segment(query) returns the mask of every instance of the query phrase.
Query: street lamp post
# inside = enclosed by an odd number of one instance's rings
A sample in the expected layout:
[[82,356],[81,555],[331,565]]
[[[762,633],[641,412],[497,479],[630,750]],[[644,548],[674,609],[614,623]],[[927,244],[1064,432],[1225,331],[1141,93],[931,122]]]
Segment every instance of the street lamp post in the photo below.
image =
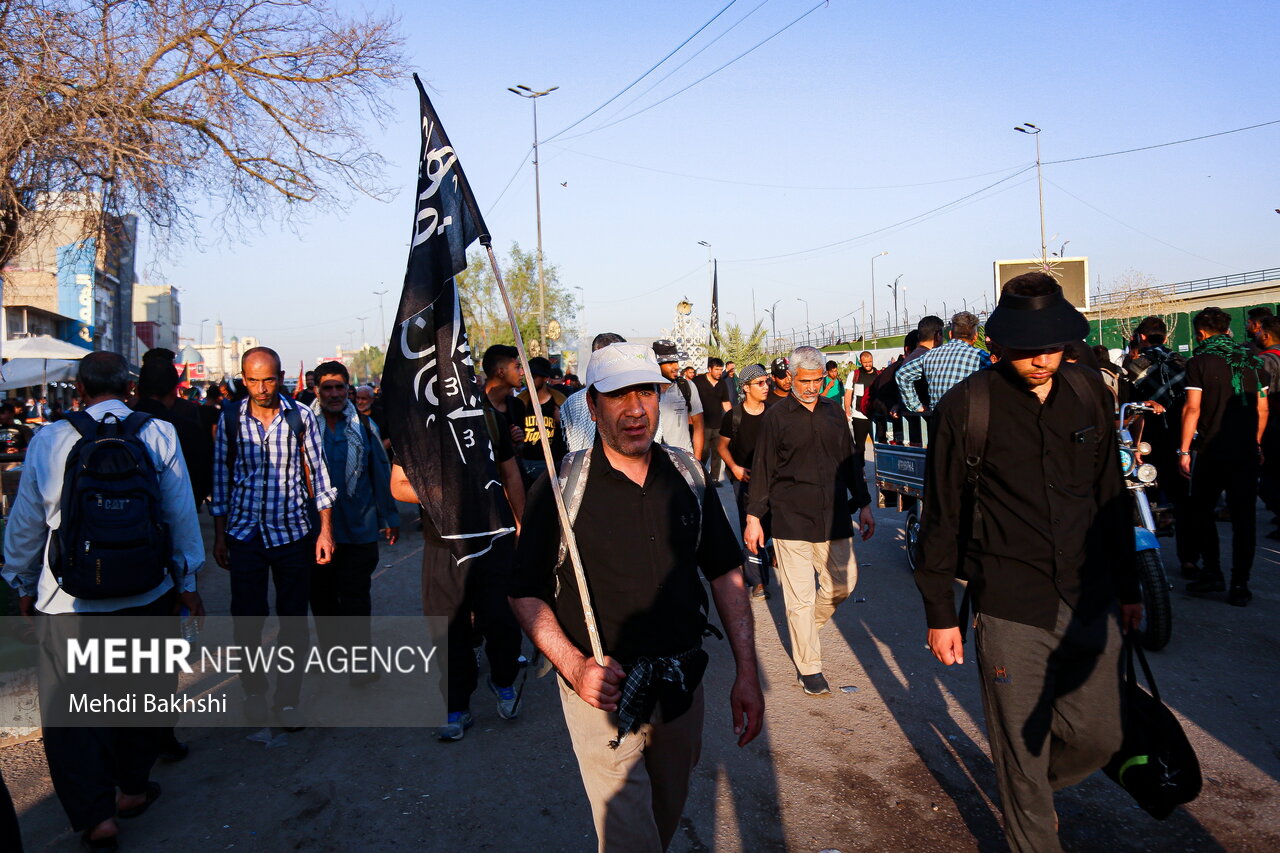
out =
[[809,316],[809,304],[805,298],[796,297],[797,301],[801,301],[805,304],[806,314],[806,345],[810,344],[811,334]]
[[777,345],[776,316],[776,308],[781,300],[776,300],[772,307],[769,310],[775,346]]
[[546,90],[536,91],[524,85],[518,85],[507,89],[513,93],[533,102],[533,125],[534,137],[533,146],[535,173],[535,196],[537,239],[537,252],[536,256],[538,279],[539,305],[539,335],[542,353],[549,353],[546,333],[545,284],[543,269],[543,253],[540,208],[540,167],[538,149],[539,148],[536,100],[558,89],[557,85]]
[[210,318],[205,318],[200,321],[200,326],[199,337],[201,347],[204,343],[203,338],[203,331],[204,325],[208,320]]
[[1035,125],[1028,122],[1013,128],[1017,131],[1034,136],[1036,147],[1036,163],[1039,203],[1040,231],[1041,237],[1042,263],[1047,263],[1047,242],[1045,234],[1045,226],[1043,192],[1042,171],[1039,135],[1042,130]]
[[899,274],[895,279],[892,285],[887,285],[885,286],[893,292],[894,304],[893,317],[897,320],[900,316],[898,312],[898,284],[903,275]]
[[357,317],[361,324],[360,337],[362,344],[361,351],[367,346],[367,342],[365,332],[365,321],[369,318],[365,317]]
[[381,333],[382,345],[389,350],[389,341],[386,334],[385,327],[385,315],[383,305],[383,297],[389,291],[385,289],[378,291],[373,291],[373,294],[379,296],[379,315],[381,323]]
[[[707,249],[708,267],[709,304],[712,312],[717,314],[715,326],[718,326],[718,300],[716,299],[715,286],[714,266],[712,252],[712,245],[707,241],[701,240],[696,242]],[[709,331],[708,343],[711,343],[715,335],[718,334],[718,329],[713,326]]]
[[872,296],[871,315],[871,336],[876,337],[875,322],[876,309],[875,302],[875,292],[874,288],[875,280],[874,274],[875,268],[875,262],[878,258],[888,254],[887,250],[885,250],[871,257],[871,292]]

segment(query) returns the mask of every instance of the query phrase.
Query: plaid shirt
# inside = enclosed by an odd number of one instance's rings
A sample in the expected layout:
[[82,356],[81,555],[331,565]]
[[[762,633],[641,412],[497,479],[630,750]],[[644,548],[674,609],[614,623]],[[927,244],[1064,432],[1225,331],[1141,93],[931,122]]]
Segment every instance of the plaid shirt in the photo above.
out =
[[926,381],[931,402],[935,407],[946,392],[970,374],[991,366],[990,354],[960,339],[952,339],[945,344],[932,350],[923,356],[903,363],[897,368],[895,376],[903,401],[904,410],[915,413],[923,406],[913,384],[923,376]]
[[281,408],[268,428],[249,414],[248,399],[239,404],[239,434],[234,471],[228,471],[227,460],[228,440],[219,418],[214,449],[214,477],[211,516],[228,516],[226,533],[241,541],[246,541],[259,531],[266,547],[278,547],[301,539],[310,532],[311,522],[308,516],[308,495],[298,447],[284,415],[284,407],[298,408],[302,418],[305,455],[311,474],[316,510],[331,508],[338,492],[330,483],[314,415],[308,408],[282,396]]

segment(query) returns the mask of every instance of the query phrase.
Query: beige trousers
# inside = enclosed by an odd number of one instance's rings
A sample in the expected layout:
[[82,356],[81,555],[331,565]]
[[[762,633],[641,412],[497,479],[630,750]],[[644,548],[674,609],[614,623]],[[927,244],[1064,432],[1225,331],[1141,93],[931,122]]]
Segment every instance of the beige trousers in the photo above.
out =
[[625,738],[616,750],[608,745],[617,735],[617,716],[589,705],[568,687],[563,678],[557,677],[564,715],[576,755],[583,784],[591,806],[600,853],[661,853],[667,849],[678,827],[688,793],[691,774],[700,757],[704,713],[703,688],[699,685],[689,710],[670,723],[660,722],[661,709],[656,710],[653,720]]
[[831,618],[839,604],[847,598],[856,584],[857,567],[852,538],[820,542],[774,539],[778,573],[784,596],[793,660],[801,676],[822,672],[821,647],[818,632]]

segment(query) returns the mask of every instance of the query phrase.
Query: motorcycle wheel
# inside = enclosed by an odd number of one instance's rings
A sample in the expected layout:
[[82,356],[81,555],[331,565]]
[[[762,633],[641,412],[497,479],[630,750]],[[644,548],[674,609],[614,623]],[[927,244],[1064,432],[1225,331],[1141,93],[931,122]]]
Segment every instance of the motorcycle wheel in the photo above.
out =
[[1137,553],[1138,566],[1144,609],[1144,615],[1140,629],[1140,638],[1143,648],[1152,651],[1162,650],[1170,640],[1172,624],[1172,610],[1168,584],[1158,550],[1144,550]]
[[905,550],[909,568],[913,573],[916,569],[916,556],[919,539],[920,527],[919,517],[913,509],[908,515],[905,526]]

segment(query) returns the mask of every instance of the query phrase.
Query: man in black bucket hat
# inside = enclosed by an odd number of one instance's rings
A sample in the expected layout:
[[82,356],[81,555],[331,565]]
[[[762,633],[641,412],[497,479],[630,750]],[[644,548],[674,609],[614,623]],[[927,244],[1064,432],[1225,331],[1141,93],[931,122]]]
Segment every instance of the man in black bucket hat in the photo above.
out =
[[1139,625],[1142,613],[1135,563],[1132,512],[1120,468],[1112,403],[1102,381],[1085,368],[1063,362],[1063,346],[1088,334],[1087,320],[1067,301],[1052,276],[1034,271],[1009,281],[985,328],[1000,362],[961,381],[936,404],[915,578],[925,603],[929,647],[943,664],[964,663],[963,637],[953,594],[957,575],[969,580],[985,715],[1011,850],[1044,853],[1060,851],[1052,792],[1080,781],[1107,763],[1121,744],[1120,634]]

